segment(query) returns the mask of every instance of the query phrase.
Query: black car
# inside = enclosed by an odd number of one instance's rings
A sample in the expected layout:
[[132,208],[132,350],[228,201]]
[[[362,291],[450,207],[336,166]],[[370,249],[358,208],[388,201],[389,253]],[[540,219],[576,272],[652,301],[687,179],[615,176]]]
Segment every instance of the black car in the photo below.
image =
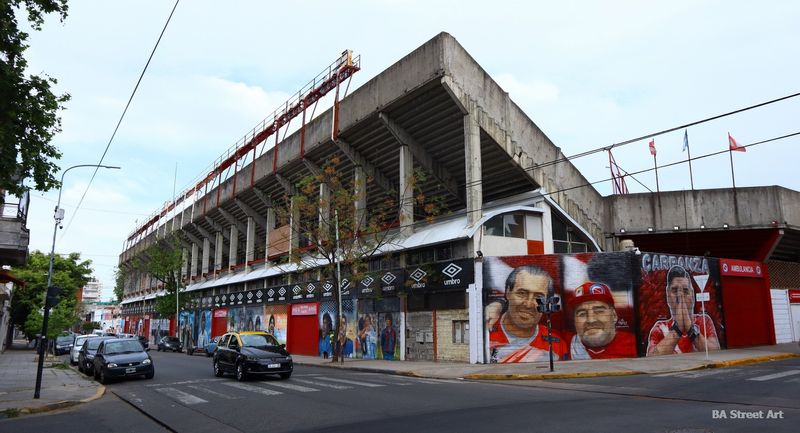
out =
[[278,374],[282,379],[287,379],[291,376],[293,369],[293,363],[292,358],[283,344],[279,344],[275,337],[265,332],[234,332],[223,335],[213,355],[213,365],[214,373],[218,378],[228,372],[234,373],[237,380],[243,381],[250,375]]
[[134,376],[142,376],[146,379],[152,379],[154,375],[154,367],[152,359],[137,339],[127,339],[113,338],[102,341],[97,350],[93,361],[94,367],[94,378],[103,384],[108,383],[110,379]]
[[176,352],[181,352],[183,349],[182,345],[180,341],[177,337],[171,336],[165,336],[158,341],[157,347],[157,351],[166,351],[170,350]]
[[96,337],[91,337],[85,340],[78,356],[78,370],[88,375],[93,375],[93,360],[98,347],[102,341],[114,338],[115,337],[105,337],[100,336]]
[[56,337],[53,349],[54,355],[59,356],[57,355],[69,354],[72,348],[74,340],[74,335],[62,335],[57,337]]

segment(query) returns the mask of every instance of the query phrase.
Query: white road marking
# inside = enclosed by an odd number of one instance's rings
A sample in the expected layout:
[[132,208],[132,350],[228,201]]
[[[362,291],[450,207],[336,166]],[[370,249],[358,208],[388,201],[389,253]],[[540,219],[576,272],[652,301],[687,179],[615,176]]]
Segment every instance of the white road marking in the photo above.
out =
[[203,386],[199,385],[188,385],[188,387],[197,390],[210,394],[220,397],[224,399],[238,399],[242,397],[240,397],[232,396],[215,391]]
[[224,385],[264,395],[278,395],[283,393],[281,392],[272,390],[252,385],[236,382],[223,382]]
[[654,377],[675,377],[688,378],[692,379],[697,378],[710,376],[725,373],[732,373],[738,370],[734,369],[707,369],[704,370],[680,372],[668,373],[664,374],[654,375]]
[[764,381],[771,380],[783,377],[791,376],[800,374],[800,370],[790,370],[784,372],[768,375],[756,377],[747,379],[753,381]]
[[304,383],[312,385],[341,390],[346,389],[353,389],[353,387],[344,385],[340,385],[328,383],[312,380],[296,379],[292,379],[293,381],[298,382]]
[[177,400],[186,405],[190,405],[204,403],[208,401],[190,394],[186,393],[177,389],[169,387],[164,388],[157,388],[156,391],[166,395],[171,398]]
[[261,384],[269,386],[274,386],[280,388],[288,389],[300,392],[315,392],[320,390],[303,386],[285,382],[279,382],[273,381],[271,382],[261,382]]
[[350,380],[337,378],[323,377],[318,377],[319,380],[331,381],[359,386],[370,387],[382,387],[386,385],[381,384],[377,384]]

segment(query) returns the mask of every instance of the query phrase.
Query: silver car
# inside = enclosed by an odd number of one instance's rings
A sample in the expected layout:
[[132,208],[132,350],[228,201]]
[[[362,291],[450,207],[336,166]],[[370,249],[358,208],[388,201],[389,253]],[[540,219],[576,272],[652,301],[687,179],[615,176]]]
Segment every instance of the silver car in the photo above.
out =
[[84,341],[88,338],[96,335],[90,334],[88,335],[82,335],[76,336],[73,346],[70,352],[70,365],[77,365],[79,358],[79,353]]

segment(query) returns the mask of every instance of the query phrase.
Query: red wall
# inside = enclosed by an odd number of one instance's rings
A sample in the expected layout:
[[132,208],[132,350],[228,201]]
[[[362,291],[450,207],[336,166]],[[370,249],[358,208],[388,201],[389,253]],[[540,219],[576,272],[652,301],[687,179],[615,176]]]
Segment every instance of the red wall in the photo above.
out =
[[314,306],[314,314],[302,315],[296,315],[292,314],[292,308],[304,304],[293,304],[289,309],[287,336],[287,350],[291,353],[314,356],[318,355],[319,348],[318,347],[319,342],[318,340],[319,330],[317,320],[318,304],[309,304]]
[[[227,332],[227,309],[222,308],[220,309],[214,309],[212,312],[212,317],[211,338],[223,335]],[[224,316],[222,315],[222,311],[224,311]],[[219,315],[221,317],[216,317]]]
[[[773,322],[771,299],[768,282],[768,274],[761,278],[752,278],[721,275],[723,302],[723,308],[727,333],[727,347],[731,348],[762,345],[771,345],[776,344]],[[767,267],[762,265],[763,270]]]

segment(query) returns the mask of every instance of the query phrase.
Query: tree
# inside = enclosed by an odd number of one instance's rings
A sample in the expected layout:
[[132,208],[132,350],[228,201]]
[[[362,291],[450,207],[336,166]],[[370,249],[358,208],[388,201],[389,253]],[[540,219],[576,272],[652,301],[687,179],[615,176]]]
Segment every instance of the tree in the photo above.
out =
[[[24,325],[33,311],[38,314],[43,307],[45,294],[47,290],[47,281],[49,265],[49,256],[37,250],[30,253],[26,266],[14,269],[14,275],[26,284],[15,289],[11,304],[11,320],[18,325]],[[81,260],[80,253],[71,253],[65,256],[59,255],[54,256],[52,284],[62,289],[59,295],[60,301],[58,307],[70,307],[73,314],[77,315],[77,304],[76,291],[84,286],[89,281],[92,273],[91,260]],[[33,334],[26,333],[30,337],[41,331],[41,328]]]
[[97,322],[88,321],[84,321],[80,326],[82,334],[86,334],[90,333],[94,330],[97,329],[101,329],[101,324]]
[[[368,270],[369,261],[376,256],[389,256],[389,247],[403,235],[399,227],[399,205],[396,192],[387,193],[384,197],[373,197],[373,201],[381,204],[356,213],[357,202],[365,203],[367,186],[373,179],[366,179],[365,185],[358,187],[355,175],[343,171],[341,159],[334,156],[325,163],[316,174],[306,176],[297,183],[293,194],[284,196],[282,204],[277,204],[274,208],[279,222],[290,228],[290,235],[297,238],[296,244],[282,260],[282,266],[293,265],[300,270],[310,270],[319,272],[318,278],[333,281],[334,287],[339,287],[337,264],[342,268],[342,276],[354,281],[362,278]],[[427,180],[424,172],[416,169],[404,184],[412,196],[415,218],[430,222],[444,210],[444,196],[426,196],[421,187]],[[338,311],[334,320],[334,335],[339,335],[340,317],[342,311]],[[334,301],[338,300],[338,291],[334,290]],[[334,353],[333,361],[338,360],[338,353]],[[292,242],[291,238],[283,241]]]
[[116,298],[116,303],[121,303],[123,299],[124,295],[124,290],[127,273],[123,270],[119,268],[116,268],[114,273],[115,277],[115,281],[114,294]]
[[[33,178],[35,189],[45,191],[59,185],[55,175],[58,169],[53,160],[60,159],[61,153],[50,142],[53,136],[62,130],[58,112],[69,99],[69,94],[55,95],[50,88],[58,82],[47,75],[30,75],[26,74],[27,62],[23,55],[27,47],[28,34],[18,28],[17,12],[23,5],[27,13],[27,19],[33,30],[40,30],[46,14],[57,13],[62,21],[67,17],[67,0],[7,0],[0,3],[0,190],[6,190],[15,195],[21,195],[25,189],[20,180]],[[0,194],[0,204],[4,200]]]
[[132,260],[127,270],[122,270],[117,276],[117,288],[115,289],[118,299],[121,298],[121,285],[135,274],[146,275],[155,279],[160,287],[164,289],[165,293],[155,299],[155,311],[162,316],[170,316],[176,312],[176,293],[179,297],[180,307],[188,306],[191,296],[179,294],[184,290],[181,286],[181,269],[183,265],[183,250],[181,238],[178,234],[174,233],[158,241]]
[[[76,305],[73,303],[60,303],[56,307],[52,308],[48,322],[48,327],[46,334],[48,340],[52,340],[63,332],[73,327],[79,320],[76,310]],[[43,321],[43,314],[37,310],[31,312],[25,321],[23,327],[23,331],[29,338],[41,332]]]

